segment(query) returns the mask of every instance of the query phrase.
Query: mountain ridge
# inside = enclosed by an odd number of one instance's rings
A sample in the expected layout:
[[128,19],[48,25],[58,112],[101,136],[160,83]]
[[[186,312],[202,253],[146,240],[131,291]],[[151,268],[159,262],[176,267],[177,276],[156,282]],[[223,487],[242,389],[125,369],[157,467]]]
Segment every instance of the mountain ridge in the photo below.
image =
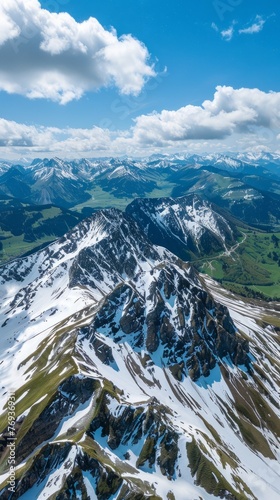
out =
[[224,251],[235,242],[238,232],[236,228],[217,212],[218,208],[207,202],[196,194],[192,194],[176,198],[137,199],[127,206],[126,213],[130,214],[139,224],[152,242],[155,244],[164,246],[184,260],[192,260],[206,254],[210,256],[218,252]]
[[[191,266],[161,247],[153,246],[133,219],[116,209],[101,211],[82,222],[62,238],[40,252],[1,267],[1,369],[6,381],[1,393],[0,427],[5,451],[5,417],[6,391],[15,389],[18,402],[18,459],[25,467],[19,467],[16,498],[62,498],[82,495],[97,499],[161,499],[192,500],[197,495],[206,500],[214,497],[265,500],[261,492],[265,490],[275,500],[280,493],[277,489],[277,419],[276,372],[271,362],[278,331],[257,325],[264,313],[259,309],[246,332],[242,316],[238,318],[238,328],[232,321],[220,295],[216,302]],[[4,483],[7,472],[2,460],[0,482]],[[2,498],[7,498],[8,492],[3,486]]]

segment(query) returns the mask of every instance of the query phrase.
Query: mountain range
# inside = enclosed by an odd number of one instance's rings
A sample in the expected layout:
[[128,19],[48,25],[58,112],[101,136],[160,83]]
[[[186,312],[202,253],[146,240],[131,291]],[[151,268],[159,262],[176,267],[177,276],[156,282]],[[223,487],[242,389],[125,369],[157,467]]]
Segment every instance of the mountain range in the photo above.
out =
[[206,276],[199,275],[189,262],[181,259],[179,253],[186,254],[189,240],[192,253],[199,256],[207,241],[210,253],[218,244],[224,252],[234,239],[235,228],[212,205],[196,196],[187,196],[181,199],[137,200],[124,212],[114,208],[95,212],[53,243],[31,255],[13,260],[0,267],[1,336],[0,362],[3,384],[0,393],[1,458],[0,463],[0,498],[9,499],[7,459],[8,448],[7,397],[10,392],[16,392],[17,480],[13,499],[59,499],[74,498],[106,500],[190,500],[211,498],[273,500],[280,498],[279,479],[279,407],[277,387],[279,383],[279,303],[265,304],[237,297]]
[[123,208],[136,197],[146,197],[181,196],[194,192],[228,210],[236,217],[252,225],[269,228],[279,225],[280,187],[280,155],[265,153],[261,155],[244,154],[235,156],[217,155],[180,155],[152,157],[147,159],[136,160],[127,158],[64,160],[58,158],[48,159],[34,159],[31,164],[18,165],[0,161],[0,207],[10,206],[13,200],[34,205],[51,204],[67,209],[73,208],[88,215],[88,210],[113,206]]
[[[0,262],[5,262],[43,247],[62,235],[85,217],[100,209],[114,207],[124,211],[135,210],[134,216],[139,225],[147,224],[147,210],[153,214],[153,222],[148,213],[148,235],[153,243],[160,245],[165,241],[165,245],[180,258],[191,260],[198,269],[221,281],[228,288],[245,296],[258,297],[268,300],[279,298],[280,268],[280,255],[278,242],[280,238],[280,179],[279,175],[280,156],[275,153],[237,154],[227,155],[218,154],[198,155],[179,154],[171,155],[154,155],[147,159],[113,158],[63,160],[58,158],[25,160],[18,164],[10,162],[0,162]],[[196,221],[190,218],[191,200],[187,214],[181,203],[178,215],[173,211],[177,199],[192,199],[192,195],[205,202],[230,229],[224,242],[212,231],[211,236],[205,224],[197,246],[195,234],[184,235],[185,229],[180,226],[182,217],[196,228]],[[204,209],[200,207],[196,217],[201,217]],[[160,214],[166,209],[169,216]],[[175,233],[169,226],[174,225]]]

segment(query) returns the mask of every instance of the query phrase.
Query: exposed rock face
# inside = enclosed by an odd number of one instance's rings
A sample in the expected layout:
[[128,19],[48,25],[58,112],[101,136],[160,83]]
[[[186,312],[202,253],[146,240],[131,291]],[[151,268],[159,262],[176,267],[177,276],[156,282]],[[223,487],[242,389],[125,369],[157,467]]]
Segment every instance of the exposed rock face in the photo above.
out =
[[140,198],[135,200],[126,208],[126,212],[134,218],[145,232],[145,233],[154,244],[163,246],[167,248],[179,257],[185,260],[190,260],[205,254],[210,255],[225,250],[226,245],[232,245],[234,242],[234,235],[236,228],[232,227],[213,207],[210,203],[206,202],[196,195],[187,195],[177,198],[168,198],[146,199]]
[[143,294],[140,289],[128,284],[119,286],[114,292],[106,297],[91,326],[85,328],[82,333],[89,338],[94,338],[96,331],[111,337],[118,342],[124,342],[127,335],[137,348],[146,348],[151,355],[161,348],[163,362],[169,367],[176,363],[178,358],[182,359],[181,374],[188,375],[195,381],[202,375],[208,376],[211,370],[219,359],[228,356],[234,364],[240,364],[249,365],[248,350],[248,343],[240,339],[226,309],[215,302],[202,288],[197,278],[192,272],[183,272],[179,261],[176,265],[166,265],[155,268],[150,276],[150,285]]
[[[125,405],[117,405],[115,415],[109,410],[112,403],[112,398],[104,393],[101,402],[98,415],[94,418],[88,432],[94,438],[96,430],[100,430],[102,436],[107,438],[107,442],[111,449],[115,450],[122,445],[122,449],[130,442],[134,447],[141,443],[141,448],[137,464],[140,468],[147,465],[150,469],[154,468],[155,462],[159,466],[163,475],[172,478],[175,472],[175,467],[179,450],[177,445],[178,441],[178,435],[170,429],[170,423],[169,418],[164,408],[155,400],[150,404],[148,409],[142,406],[138,406],[134,408],[129,408]],[[113,400],[114,404],[118,402]]]
[[[54,469],[62,464],[67,458],[71,450],[71,443],[64,443],[62,444],[49,444],[44,447],[36,458],[27,474],[24,475],[20,482],[17,483],[16,490],[12,495],[13,498],[18,499],[19,498],[36,484],[44,481]],[[7,500],[11,498],[11,494],[7,487],[2,493],[1,496],[2,500]]]
[[[13,498],[18,499],[35,485],[39,485],[45,481],[48,477],[53,476],[53,479],[49,480],[49,485],[50,489],[56,484],[55,471],[60,468],[63,468],[65,472],[65,482],[60,483],[60,491],[54,498],[61,500],[82,496],[82,498],[89,498],[87,494],[87,490],[84,483],[82,472],[87,472],[91,479],[92,483],[96,485],[96,491],[98,500],[108,500],[120,487],[123,481],[120,477],[108,468],[101,466],[99,462],[86,454],[77,446],[69,443],[62,443],[56,444],[52,443],[45,446],[41,451],[34,461],[32,466],[17,485]],[[9,491],[5,490],[1,497],[4,500],[8,500],[11,496]]]
[[145,236],[134,220],[118,211],[113,209],[107,211],[105,210],[93,216],[92,220],[95,227],[106,234],[106,238],[101,238],[93,244],[81,249],[81,250],[73,262],[70,271],[70,279],[69,286],[72,287],[83,284],[87,285],[92,284],[93,279],[100,283],[108,277],[116,285],[120,280],[120,276],[125,276],[129,279],[135,278],[135,275],[141,271],[141,266],[150,261],[153,262],[159,258],[158,253]]

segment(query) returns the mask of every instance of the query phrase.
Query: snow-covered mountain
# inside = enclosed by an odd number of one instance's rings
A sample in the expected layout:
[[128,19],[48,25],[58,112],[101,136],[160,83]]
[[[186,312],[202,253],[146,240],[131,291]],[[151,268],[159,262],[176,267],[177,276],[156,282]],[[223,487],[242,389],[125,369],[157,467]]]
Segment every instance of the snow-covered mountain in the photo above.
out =
[[49,204],[53,204],[67,208],[85,201],[91,197],[86,193],[87,181],[84,174],[84,170],[79,171],[75,170],[75,163],[62,160],[58,158],[52,158],[54,159],[34,160],[30,166],[26,168],[27,181],[31,186],[31,193],[29,201],[38,205]]
[[7,170],[9,170],[12,164],[13,163],[6,160],[0,160],[0,176],[4,174]]
[[64,208],[68,208],[83,203],[91,198],[89,191],[97,187],[117,197],[128,196],[142,196],[154,190],[157,186],[153,174],[144,162],[125,159],[110,159],[90,160],[86,159],[74,160],[63,160],[59,158],[34,159],[32,163],[24,166],[18,165],[0,164],[0,196],[4,194],[19,199],[24,202],[40,205],[53,204]]
[[[232,172],[240,172],[242,173],[252,169],[252,165],[246,161],[246,157],[242,160],[228,155],[220,154],[211,154],[200,157],[196,160],[198,164],[205,165],[210,165],[220,170]],[[254,163],[253,170],[256,170],[256,166]]]
[[148,158],[148,162],[183,162],[191,164],[204,165],[213,165],[228,170],[240,170],[240,171],[249,165],[258,166],[263,166],[270,164],[280,165],[280,153],[274,152],[258,151],[260,152],[251,151],[246,152],[212,153],[193,154],[191,153],[180,153],[161,155],[154,154]]
[[210,255],[217,252],[226,251],[228,246],[232,246],[236,239],[236,229],[232,226],[214,209],[212,205],[196,195],[188,195],[178,198],[174,198],[136,199],[127,207],[126,212],[132,216],[138,223],[153,243],[164,246],[184,260],[192,260],[203,255]]
[[151,179],[145,163],[144,164],[138,161],[112,159],[108,162],[107,166],[100,175],[94,180],[103,190],[112,194],[118,198],[124,197],[128,195],[131,197],[140,196],[144,196],[145,194],[150,192],[157,187],[155,180]]
[[257,165],[261,165],[274,164],[279,166],[280,164],[280,154],[276,152],[271,152],[261,151],[259,152],[235,153],[237,154],[233,155],[238,159],[245,162]]
[[[15,497],[20,499],[77,498],[128,500],[188,500],[212,498],[274,500],[280,498],[277,436],[279,432],[278,419],[276,355],[277,329],[267,325],[267,312],[224,295],[209,281],[204,283],[191,266],[163,248],[154,246],[134,220],[128,214],[112,209],[98,212],[44,250],[23,259],[19,259],[0,268],[1,335],[0,363],[2,386],[0,397],[0,429],[2,433],[1,488],[1,499],[11,498],[7,483],[7,398],[10,391],[16,391],[18,472]],[[232,309],[234,323],[223,301]],[[276,313],[271,309],[271,326]]]
[[[88,202],[95,207],[105,206],[94,201],[95,189],[101,197],[108,192],[108,197],[119,199],[149,196],[176,195],[172,190],[182,187],[187,194],[187,187],[178,183],[182,173],[186,170],[203,179],[205,169],[211,170],[213,176],[228,176],[245,184],[247,188],[253,187],[257,189],[275,193],[280,193],[280,155],[267,153],[259,154],[236,154],[217,154],[194,155],[188,154],[158,155],[143,159],[113,158],[65,160],[58,158],[46,159],[35,159],[31,164],[15,165],[8,163],[0,163],[0,194],[17,197],[24,203],[47,204],[53,204],[64,208],[68,208]],[[16,171],[21,173],[21,178],[15,175]],[[13,190],[10,180],[13,176]]]
[[78,178],[73,172],[73,167],[72,163],[63,160],[59,158],[51,158],[53,159],[34,160],[27,170],[32,174],[33,181],[39,181],[48,182],[50,178],[55,177],[58,179],[65,179],[78,180]]
[[[114,158],[63,160],[58,158],[46,159],[36,159],[29,165],[5,165],[5,172],[0,173],[0,212],[6,212],[14,228],[21,209],[21,226],[30,228],[30,218],[27,210],[34,211],[34,204],[38,210],[37,217],[42,218],[41,208],[53,206],[62,210],[72,210],[86,216],[101,208],[115,207],[123,210],[136,198],[180,197],[195,193],[216,206],[215,211],[220,213],[226,219],[233,217],[257,228],[278,232],[280,216],[280,178],[277,173],[277,165],[260,166],[221,154],[200,156],[179,154],[170,156],[155,156],[146,159]],[[176,227],[174,234],[168,230],[169,236],[160,229],[160,236],[169,238],[168,248],[184,259],[200,258],[206,249],[212,255],[223,248],[228,245],[228,240],[223,242],[219,236],[205,228],[198,239],[188,231],[188,242],[186,247],[186,238],[181,232],[179,220],[183,212],[175,223]],[[31,251],[50,241],[45,236],[53,234],[53,239],[63,233],[54,229],[53,233],[48,230],[47,235],[41,234],[42,241],[36,242],[35,235],[27,249],[26,243],[31,241],[29,236],[22,241],[17,240],[20,234],[26,234],[26,230],[14,232],[10,241],[10,227],[0,226],[0,260],[8,260],[16,255],[10,251],[14,245],[18,250],[18,255]],[[71,229],[75,215],[69,220],[65,220],[63,225]],[[45,215],[52,220],[53,216],[51,210]],[[175,233],[178,237],[177,245],[173,245]],[[198,216],[203,216],[201,211]]]

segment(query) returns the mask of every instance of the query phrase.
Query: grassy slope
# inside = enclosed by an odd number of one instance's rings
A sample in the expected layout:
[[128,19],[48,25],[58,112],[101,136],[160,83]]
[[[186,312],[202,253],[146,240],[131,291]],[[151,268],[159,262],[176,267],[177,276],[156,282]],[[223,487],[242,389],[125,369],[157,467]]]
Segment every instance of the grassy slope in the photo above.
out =
[[51,243],[56,237],[51,238],[50,236],[46,236],[41,238],[36,241],[36,244],[32,245],[24,240],[24,235],[16,236],[11,235],[9,232],[1,232],[1,237],[6,238],[2,242],[3,246],[3,250],[0,254],[0,264],[25,254],[26,253],[31,250],[31,248],[35,250],[35,247]]
[[0,264],[35,250],[50,243],[64,234],[82,219],[82,215],[68,210],[64,210],[54,206],[26,206],[17,207],[17,209],[11,208],[0,212]]
[[[221,255],[214,259],[210,260],[206,258],[196,264],[200,271],[205,273],[216,279],[222,280],[223,284],[234,291],[248,295],[259,292],[270,298],[280,297],[280,233],[271,233],[263,232],[252,229],[246,229],[242,228],[241,230],[246,238],[243,237],[243,241],[233,254],[230,256]],[[279,243],[275,240],[274,236],[279,239]]]

